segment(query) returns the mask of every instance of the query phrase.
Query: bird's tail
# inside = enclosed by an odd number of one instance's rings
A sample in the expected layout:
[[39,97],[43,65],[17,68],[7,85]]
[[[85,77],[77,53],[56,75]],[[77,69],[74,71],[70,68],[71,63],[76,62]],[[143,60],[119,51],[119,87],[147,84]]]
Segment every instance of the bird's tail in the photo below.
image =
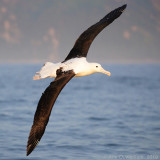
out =
[[46,62],[43,66],[39,72],[35,72],[38,73],[34,75],[33,80],[37,80],[42,79],[49,77],[54,77],[57,75],[54,75],[55,64],[50,62]]
[[[40,76],[41,75],[34,75],[33,80],[37,80],[42,79]],[[37,73],[37,72],[36,71],[36,73]]]

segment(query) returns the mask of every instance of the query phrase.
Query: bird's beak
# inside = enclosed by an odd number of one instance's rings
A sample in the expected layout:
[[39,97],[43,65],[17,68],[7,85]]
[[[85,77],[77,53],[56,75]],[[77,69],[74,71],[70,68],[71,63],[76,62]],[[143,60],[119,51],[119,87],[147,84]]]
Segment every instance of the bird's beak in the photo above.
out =
[[104,70],[102,67],[100,72],[109,76],[111,76],[111,73],[110,72],[105,70]]

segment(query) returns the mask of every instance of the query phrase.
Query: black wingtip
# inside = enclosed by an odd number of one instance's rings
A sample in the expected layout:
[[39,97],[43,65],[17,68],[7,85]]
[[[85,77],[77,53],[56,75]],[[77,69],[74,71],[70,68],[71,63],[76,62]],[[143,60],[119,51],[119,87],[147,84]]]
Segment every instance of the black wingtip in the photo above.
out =
[[126,9],[127,5],[128,4],[124,4],[122,7],[124,6]]
[[124,5],[114,10],[117,10],[122,13],[123,11],[124,13],[125,8],[126,10],[127,4],[124,4]]
[[28,145],[27,148],[26,156],[27,156],[33,151],[35,147],[33,147],[30,145]]
[[27,156],[30,154],[27,150],[26,155]]
[[99,21],[109,24],[111,23],[116,19],[123,13],[127,6],[127,4],[122,5],[124,6],[119,7],[114,10],[113,10],[109,13],[102,19]]
[[127,5],[128,4],[125,4],[119,8],[123,9],[122,10],[122,12],[126,9]]
[[37,140],[32,143],[27,145],[27,151],[26,156],[28,156],[35,148],[38,144],[40,142]]

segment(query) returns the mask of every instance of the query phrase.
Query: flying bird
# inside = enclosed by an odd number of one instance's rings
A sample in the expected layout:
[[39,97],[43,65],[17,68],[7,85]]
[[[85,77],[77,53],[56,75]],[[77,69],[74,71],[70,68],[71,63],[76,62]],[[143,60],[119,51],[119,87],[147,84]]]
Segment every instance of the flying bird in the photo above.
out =
[[40,99],[34,116],[33,125],[32,125],[28,140],[27,147],[27,156],[32,152],[37,145],[41,139],[44,133],[54,104],[59,94],[65,85],[74,77],[79,77],[89,75],[95,73],[102,73],[107,75],[109,76],[112,74],[108,71],[104,70],[100,64],[96,63],[91,63],[87,62],[86,57],[91,44],[95,38],[104,28],[110,24],[117,18],[121,15],[127,6],[126,4],[112,11],[103,18],[98,22],[90,27],[80,35],[80,36],[76,41],[73,47],[68,55],[65,59],[65,60],[59,63],[55,63],[47,62],[44,65],[38,73],[32,78],[35,80],[41,79],[49,77],[55,77],[54,81],[50,83],[50,84],[46,89],[42,95]]

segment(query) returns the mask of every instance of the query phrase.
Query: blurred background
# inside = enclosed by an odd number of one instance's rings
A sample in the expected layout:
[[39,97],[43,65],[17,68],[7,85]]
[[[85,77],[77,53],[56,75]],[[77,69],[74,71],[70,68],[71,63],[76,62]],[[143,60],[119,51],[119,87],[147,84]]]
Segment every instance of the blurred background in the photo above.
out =
[[[36,160],[49,160],[53,159],[60,160],[87,160],[126,159],[133,160],[137,159],[146,160],[160,159],[160,147],[159,143],[160,135],[160,47],[160,0],[0,0],[0,159],[5,160],[23,160],[27,159]],[[98,21],[111,11],[127,3],[128,5],[126,11],[116,20],[99,34],[93,42],[90,48],[87,60],[102,63],[104,68],[112,73],[111,77],[101,74],[95,74],[88,76],[77,78],[73,78],[62,91],[57,100],[53,109],[44,135],[39,144],[30,156],[26,158],[26,148],[28,137],[33,121],[34,114],[40,97],[53,78],[49,78],[33,82],[32,78],[36,71],[39,71],[42,65],[47,61],[63,61],[70,51],[79,35],[89,27]]]
[[103,63],[160,63],[160,44],[159,46],[160,38],[160,0],[89,0],[58,0],[60,1],[52,0],[36,0],[32,1],[24,0],[0,0],[0,63],[43,63],[46,61],[51,61],[55,62],[64,60],[67,55],[73,46],[76,40],[82,32],[105,16],[110,11],[126,3],[128,4],[126,11],[112,24],[104,30],[101,33],[94,41],[90,49],[88,56],[88,61],[95,61]]

